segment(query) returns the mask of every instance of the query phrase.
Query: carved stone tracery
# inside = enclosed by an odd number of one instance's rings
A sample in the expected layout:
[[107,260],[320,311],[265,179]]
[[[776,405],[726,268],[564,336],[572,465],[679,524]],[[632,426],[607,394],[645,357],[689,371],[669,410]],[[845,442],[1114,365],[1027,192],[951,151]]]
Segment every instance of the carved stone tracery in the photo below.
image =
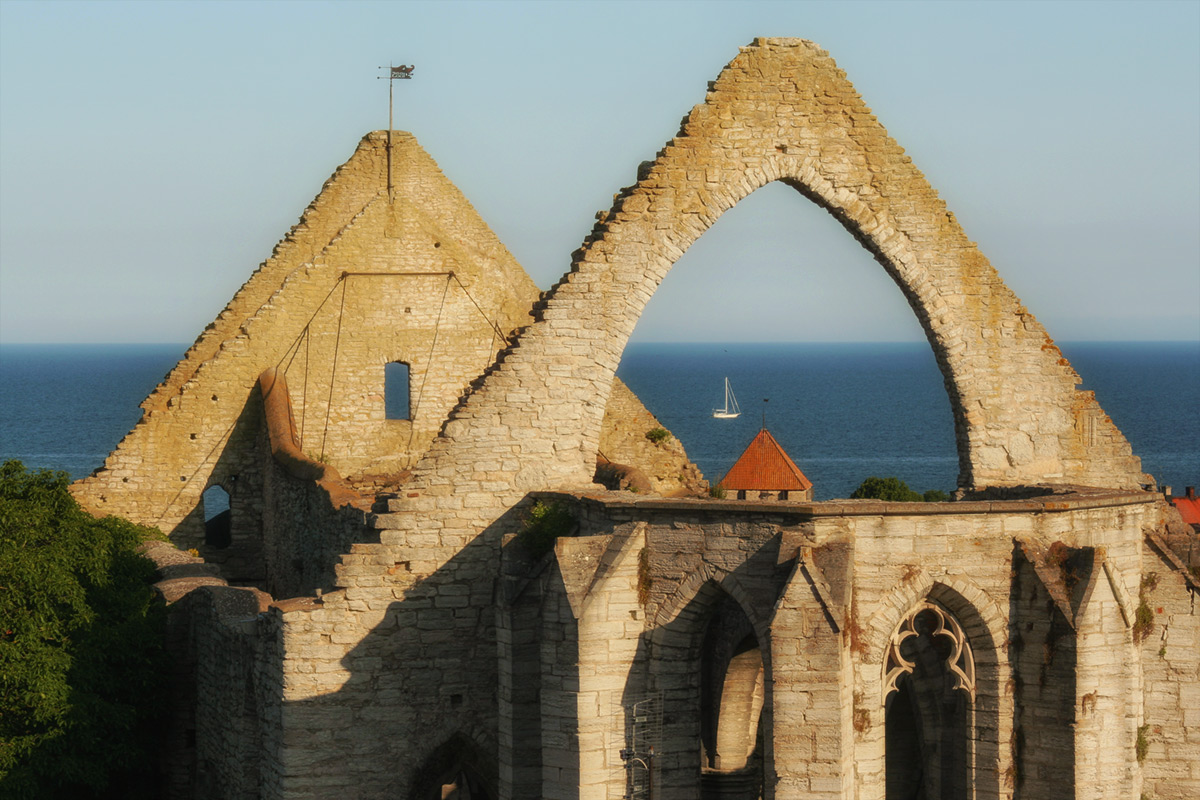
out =
[[[905,658],[901,651],[902,646],[907,639],[927,633],[936,643],[938,637],[945,637],[951,645],[951,650],[945,661],[948,670],[955,677],[955,685],[951,688],[965,690],[971,699],[975,699],[975,667],[970,645],[960,625],[946,610],[930,602],[921,602],[910,611],[891,638],[884,664],[884,684],[882,696],[885,702],[890,694],[898,688],[897,682],[902,675],[913,673],[916,663]],[[916,620],[929,611],[936,622],[930,631],[918,630]]]

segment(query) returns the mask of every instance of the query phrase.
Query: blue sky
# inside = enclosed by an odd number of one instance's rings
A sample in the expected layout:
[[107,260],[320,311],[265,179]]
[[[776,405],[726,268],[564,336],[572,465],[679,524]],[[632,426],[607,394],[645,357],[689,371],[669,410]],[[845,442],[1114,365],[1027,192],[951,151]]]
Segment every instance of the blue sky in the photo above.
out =
[[[1200,339],[1200,3],[612,2],[608,3],[34,2],[0,0],[0,341],[191,342],[267,255],[366,131],[387,126],[386,82],[374,79],[380,63],[416,63],[415,80],[397,86],[396,128],[411,130],[543,288],[557,280],[600,209],[671,136],[724,64],[757,35],[812,38],[830,51],[889,132],[909,153],[1002,276],[1057,340]],[[921,331],[890,278],[829,216],[783,186],[772,184],[731,210],[682,258],[648,308],[634,339],[719,341],[920,339]]]

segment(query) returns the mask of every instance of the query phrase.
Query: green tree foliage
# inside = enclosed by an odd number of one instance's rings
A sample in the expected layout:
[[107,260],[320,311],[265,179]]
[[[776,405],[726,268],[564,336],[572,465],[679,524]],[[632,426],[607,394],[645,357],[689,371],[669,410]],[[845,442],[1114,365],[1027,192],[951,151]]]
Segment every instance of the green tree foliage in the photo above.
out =
[[160,532],[113,517],[97,520],[83,511],[69,494],[65,472],[28,472],[19,461],[9,461],[0,466],[0,796],[7,798],[151,798],[156,724],[165,699],[166,657],[162,647],[165,612],[151,587],[155,566],[136,551],[145,538],[161,538]]
[[888,501],[919,502],[946,502],[950,499],[947,494],[940,490],[929,490],[922,495],[910,489],[905,482],[893,476],[883,478],[872,476],[864,480],[860,485],[851,495],[851,499],[876,499]]
[[523,529],[518,533],[518,538],[535,557],[540,557],[553,548],[555,540],[561,536],[569,535],[576,526],[577,521],[569,506],[565,503],[558,501],[543,502],[539,499],[528,512]]

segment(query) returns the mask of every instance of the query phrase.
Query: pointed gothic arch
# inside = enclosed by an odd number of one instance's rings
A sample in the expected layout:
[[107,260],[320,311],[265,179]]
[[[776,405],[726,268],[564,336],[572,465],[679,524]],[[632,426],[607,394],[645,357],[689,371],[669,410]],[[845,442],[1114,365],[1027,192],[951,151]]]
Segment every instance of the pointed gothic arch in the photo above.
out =
[[457,800],[492,800],[496,798],[497,767],[472,737],[462,732],[456,732],[436,747],[432,749],[414,775],[408,794],[409,800],[441,800],[448,797]]
[[[545,486],[586,484],[593,474],[599,429],[613,374],[644,306],[678,258],[725,211],[768,182],[783,181],[831,213],[875,257],[902,290],[922,326],[942,372],[955,419],[961,486],[973,487],[1062,482],[1137,489],[1144,478],[1128,444],[1089,393],[1076,391],[1079,378],[1037,320],[1025,309],[966,235],[930,185],[878,122],[829,56],[811,41],[760,38],[740,51],[652,163],[643,163],[636,184],[622,191],[575,256],[570,272],[546,296],[538,319],[480,388],[455,410],[440,442],[417,474],[450,468],[462,474],[486,456],[474,442],[458,442],[470,430],[507,431],[514,451],[531,456],[509,474],[515,494]],[[546,458],[544,442],[554,442],[553,458]]]
[[883,690],[885,709],[885,741],[886,791],[888,797],[918,797],[954,799],[967,796],[973,786],[975,754],[975,662],[968,639],[952,613],[940,605],[926,600],[912,608],[894,633],[884,663]]
[[652,684],[663,697],[663,741],[696,741],[696,751],[675,749],[661,752],[657,768],[662,782],[699,797],[758,797],[766,774],[765,741],[771,734],[769,633],[751,618],[752,611],[711,573],[694,585],[682,587],[668,604],[673,610],[668,620],[651,628],[652,652],[648,663],[659,669],[651,677]]
[[1009,677],[1000,652],[1006,620],[986,595],[966,582],[923,578],[918,596],[897,612],[895,602],[913,594],[911,589],[884,601],[884,612],[870,622],[873,630],[891,620],[885,644],[863,661],[878,668],[879,702],[883,709],[886,797],[999,798],[1003,776],[1012,754],[999,748],[997,741],[1007,741],[1012,699],[1001,690]]

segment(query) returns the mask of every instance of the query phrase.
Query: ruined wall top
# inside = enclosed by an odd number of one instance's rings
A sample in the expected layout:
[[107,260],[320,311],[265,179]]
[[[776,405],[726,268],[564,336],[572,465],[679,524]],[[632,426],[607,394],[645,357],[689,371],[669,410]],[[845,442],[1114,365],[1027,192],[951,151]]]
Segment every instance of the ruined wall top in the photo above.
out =
[[830,212],[875,258],[900,287],[924,329],[944,377],[955,419],[962,488],[1058,483],[1137,489],[1145,479],[1126,441],[1088,392],[1076,391],[1079,378],[1037,320],[1007,288],[903,150],[885,131],[826,51],[806,40],[769,38],[742,48],[652,163],[641,165],[638,183],[622,191],[575,255],[571,268],[546,299],[543,313],[489,379],[459,407],[419,469],[419,478],[435,493],[471,494],[477,465],[504,451],[512,468],[489,476],[490,484],[510,486],[513,493],[587,483],[595,457],[597,432],[612,375],[644,307],[677,258],[729,208],[768,182],[782,181]]

